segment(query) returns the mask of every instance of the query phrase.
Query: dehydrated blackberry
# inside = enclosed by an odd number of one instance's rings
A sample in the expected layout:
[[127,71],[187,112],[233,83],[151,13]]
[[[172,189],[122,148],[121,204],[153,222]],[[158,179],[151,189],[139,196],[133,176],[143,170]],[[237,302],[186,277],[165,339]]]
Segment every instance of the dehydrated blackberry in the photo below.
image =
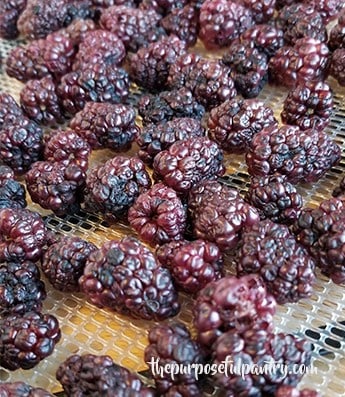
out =
[[0,317],[15,313],[20,314],[30,311],[40,311],[42,308],[42,303],[46,296],[45,284],[41,281],[39,269],[36,264],[30,261],[19,262],[15,261],[13,262],[4,262],[0,263],[0,283],[1,287],[0,294]]
[[261,219],[269,218],[274,222],[286,224],[292,224],[297,218],[303,205],[303,199],[293,184],[289,183],[285,175],[272,175],[265,177],[253,177],[246,195],[246,200],[251,204],[257,208]]
[[175,35],[181,40],[185,42],[187,47],[191,47],[195,45],[198,37],[199,27],[199,13],[195,6],[191,4],[187,4],[182,8],[177,8],[168,13],[160,22],[161,25],[167,33],[169,35]]
[[283,109],[281,115],[282,123],[299,126],[303,130],[311,128],[321,130],[323,130],[328,124],[333,111],[333,95],[330,87],[326,82],[320,81],[307,81],[298,85],[290,90],[284,102]]
[[128,214],[128,220],[131,226],[138,234],[142,240],[153,245],[166,243],[173,240],[181,240],[186,227],[186,211],[180,199],[174,190],[160,183],[156,184],[146,192],[140,194],[134,203],[129,209]]
[[0,7],[0,37],[8,40],[17,38],[19,34],[17,27],[17,22],[19,17],[21,13],[26,7],[27,0],[12,0],[6,1],[1,2]]
[[164,37],[157,41],[139,49],[130,59],[129,68],[129,74],[132,80],[141,87],[152,92],[160,92],[166,88],[170,65],[174,64],[177,58],[186,52],[186,47],[185,43],[175,36],[167,36],[169,37]]
[[52,211],[56,214],[61,216],[69,213],[73,213],[79,210],[82,199],[86,176],[84,172],[78,165],[71,163],[66,165],[60,162],[36,161],[27,172],[25,176],[26,186],[31,198],[34,203],[38,203],[41,207]]
[[25,397],[55,397],[47,391],[41,388],[34,387],[26,383],[18,381],[19,382],[6,382],[0,384],[0,395],[3,397],[12,397],[16,396]]
[[181,9],[192,1],[188,0],[136,0],[139,1],[139,7],[144,10],[149,9],[153,9],[158,13],[163,16],[168,14],[172,12],[177,9]]
[[203,289],[199,293],[193,305],[193,321],[197,335],[197,339],[202,346],[209,350],[214,342],[224,333],[228,331],[234,335],[248,331],[255,330],[271,332],[273,327],[273,318],[276,308],[276,302],[272,295],[268,294],[262,280],[257,275],[249,275],[239,278],[232,276],[226,276],[219,280],[210,283]]
[[275,11],[276,1],[277,0],[241,0],[240,3],[242,4],[251,11],[253,19],[256,24],[267,22],[273,17]]
[[3,181],[0,180],[0,208],[25,208],[27,204],[26,199],[26,193],[25,189],[23,185],[17,181],[13,179],[10,179]]
[[331,56],[330,64],[329,73],[341,86],[345,86],[345,48],[340,48],[336,50],[335,50]]
[[61,383],[65,393],[70,397],[85,396],[92,396],[101,395],[105,397],[110,397],[112,396],[123,397],[129,396],[134,397],[154,397],[156,393],[150,388],[146,387],[136,375],[120,365],[114,363],[110,356],[102,355],[85,354],[81,355],[75,354],[70,356],[63,362],[59,366],[56,373],[57,380]]
[[315,129],[309,129],[302,131],[299,127],[286,125],[281,127],[276,126],[264,128],[262,131],[255,135],[251,143],[250,149],[246,155],[246,160],[248,167],[249,174],[253,176],[265,176],[277,173],[286,175],[291,183],[306,182],[314,182],[318,180],[334,165],[340,160],[340,147],[334,142],[330,136],[323,132]]
[[126,100],[129,94],[129,82],[128,73],[120,67],[103,64],[87,64],[83,69],[69,73],[63,76],[58,87],[58,94],[62,103],[64,110],[73,115],[84,108],[85,104],[90,101],[99,102],[120,103]]
[[200,11],[199,23],[200,23],[199,37],[207,49],[215,49],[228,46],[231,42],[247,29],[254,24],[253,16],[250,10],[244,6],[241,2],[237,2],[225,0],[205,0],[201,6]]
[[23,112],[19,105],[18,105],[16,101],[9,93],[5,92],[0,92],[0,131],[6,124],[12,124],[18,120],[18,119],[23,118]]
[[134,237],[125,237],[118,241],[111,240],[104,243],[100,249],[90,254],[84,270],[84,274],[79,280],[81,289],[93,303],[99,307],[105,307],[121,313],[144,319],[159,321],[176,315],[180,308],[177,298],[177,294],[173,285],[169,271],[160,265],[151,251],[142,243]]
[[146,45],[151,42],[157,41],[165,32],[159,27],[159,23],[162,16],[158,14],[155,10],[151,9],[144,10],[139,8],[128,7],[124,5],[120,5],[118,6],[114,6],[104,9],[100,18],[100,26],[104,29],[108,30],[117,35],[123,42],[127,50],[135,52],[141,47]]
[[43,149],[43,131],[37,124],[30,120],[23,117],[18,119],[12,123],[3,126],[3,127],[0,131],[0,163],[10,166],[16,174],[21,174],[27,171],[33,163],[41,158]]
[[207,120],[208,136],[217,143],[224,151],[232,153],[242,153],[246,152],[255,134],[264,128],[273,125],[277,125],[277,121],[271,108],[267,106],[262,102],[254,99],[233,99],[226,101],[217,107],[211,109]]
[[128,210],[133,204],[139,195],[151,187],[151,179],[145,168],[144,163],[139,159],[134,157],[132,158],[122,156],[118,156],[109,160],[103,165],[96,166],[87,174],[85,192],[84,190],[85,200],[85,207],[87,211],[99,213],[105,217],[109,222],[114,222],[120,219],[126,219]]
[[149,124],[143,127],[135,140],[139,147],[138,156],[145,162],[152,166],[154,157],[160,152],[167,149],[175,142],[179,140],[184,140],[191,137],[201,136],[205,136],[205,130],[202,126],[199,120],[186,117],[182,118],[174,118],[169,121],[156,124]]
[[188,210],[191,218],[194,237],[216,243],[222,251],[227,251],[235,248],[239,240],[241,232],[244,226],[251,226],[260,220],[259,215],[256,209],[244,201],[237,191],[216,181],[211,181],[207,180],[198,184],[190,191],[188,199]]
[[168,121],[178,117],[189,117],[201,120],[205,112],[205,108],[193,96],[192,92],[188,89],[183,87],[179,89],[173,89],[169,91],[163,91],[155,95],[153,94],[142,95],[138,104],[138,112],[142,119],[144,126],[151,123],[155,124]]
[[66,27],[59,30],[60,33],[65,35],[77,46],[82,42],[87,34],[91,31],[96,30],[97,26],[95,22],[91,19],[75,19]]
[[344,5],[342,0],[303,0],[307,3],[310,3],[321,15],[323,19],[325,24],[329,23],[332,19],[336,18],[339,12],[343,6]]
[[237,371],[232,371],[228,374],[221,373],[217,373],[212,377],[217,385],[225,389],[230,395],[241,396],[254,396],[261,397],[274,394],[275,390],[281,385],[289,385],[296,386],[303,376],[302,372],[293,370],[295,367],[310,366],[312,346],[307,340],[301,339],[291,334],[280,333],[276,334],[272,334],[263,329],[253,330],[251,329],[241,334],[239,334],[229,331],[218,338],[213,347],[213,364],[218,365],[228,360],[234,368],[241,368],[241,365],[248,365],[249,368],[262,368],[273,363],[282,363],[284,367],[270,371],[264,371],[259,374],[255,374],[251,371],[242,376],[241,370]]
[[155,254],[158,260],[162,265],[163,266],[167,268],[171,271],[172,269],[172,265],[174,258],[175,254],[177,251],[179,249],[189,241],[184,239],[180,239],[178,240],[173,240],[167,243],[160,245],[156,248]]
[[65,120],[63,112],[61,108],[59,99],[56,92],[56,84],[51,76],[46,76],[39,80],[29,80],[20,92],[20,102],[25,114],[31,119],[39,124],[48,125],[54,125],[61,123]]
[[274,395],[276,397],[322,397],[321,394],[314,390],[309,389],[305,389],[299,390],[292,386],[283,385],[285,386],[280,386],[276,391]]
[[73,70],[82,69],[85,65],[92,64],[103,63],[113,65],[120,65],[124,59],[126,54],[126,50],[122,41],[115,34],[105,30],[97,29],[85,33],[83,39],[79,45],[77,54],[73,63]]
[[329,64],[329,50],[326,44],[316,39],[306,37],[296,40],[295,46],[282,46],[269,61],[269,76],[271,81],[284,86],[291,87],[296,85],[296,83],[304,82],[314,80],[321,80],[326,74]]
[[42,258],[41,265],[42,271],[54,288],[67,292],[74,292],[79,291],[79,285],[78,280],[82,275],[87,260],[90,254],[97,249],[95,245],[77,236],[72,237],[68,236],[63,236],[54,243],[50,245],[44,253]]
[[218,59],[210,59],[204,58],[196,54],[188,53],[179,57],[176,61],[170,68],[167,84],[171,89],[175,89],[185,87],[191,91],[196,100],[208,109],[217,106],[226,100],[235,97],[237,92],[234,86],[234,82],[231,76],[231,69],[225,65]]
[[42,360],[51,355],[56,345],[59,341],[61,337],[61,333],[58,321],[53,315],[43,314],[31,311],[23,314],[13,314],[0,319],[0,359],[2,367],[11,370],[16,370],[20,368],[27,370],[33,368]]
[[338,187],[337,187],[333,190],[333,194],[331,194],[335,197],[342,196],[344,195],[345,197],[345,176],[344,176],[340,183]]
[[0,186],[3,186],[7,181],[12,180],[15,178],[15,174],[13,170],[9,167],[4,165],[0,165]]
[[332,28],[330,31],[329,39],[327,44],[331,50],[335,50],[339,48],[344,48],[345,46],[345,9],[339,13],[338,21],[337,22]]
[[[202,390],[198,383],[197,379],[199,375],[195,370],[196,366],[205,364],[205,359],[201,348],[192,338],[188,329],[181,323],[174,323],[170,325],[157,325],[151,328],[148,335],[149,344],[145,347],[144,358],[147,363],[151,363],[150,367],[155,383],[159,395],[170,396],[184,396],[197,397],[202,395]],[[192,365],[194,370],[189,373],[180,373],[173,377],[165,373],[161,376],[155,371],[154,362],[158,362],[160,366],[170,365],[176,367]]]
[[55,131],[46,139],[44,149],[44,159],[49,162],[58,162],[66,166],[72,163],[77,165],[85,172],[88,170],[89,156],[91,152],[91,148],[85,139],[72,130],[69,129],[65,130],[61,130]]
[[217,143],[212,141],[207,137],[192,137],[181,141],[177,141],[167,149],[157,154],[154,159],[153,164],[153,176],[156,181],[162,181],[168,186],[172,188],[181,195],[186,195],[194,185],[203,180],[216,178],[225,172],[225,168],[223,162],[223,154]]

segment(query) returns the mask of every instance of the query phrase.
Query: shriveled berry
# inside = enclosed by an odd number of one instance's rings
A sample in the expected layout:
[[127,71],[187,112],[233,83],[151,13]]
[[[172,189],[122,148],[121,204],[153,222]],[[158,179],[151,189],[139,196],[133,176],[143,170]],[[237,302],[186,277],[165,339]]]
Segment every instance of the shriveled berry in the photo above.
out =
[[9,93],[5,92],[0,92],[0,130],[8,124],[12,124],[18,120],[18,119],[23,118],[23,112],[19,105],[18,105],[16,101]]
[[4,165],[0,165],[0,186],[3,186],[7,181],[12,180],[15,178],[15,174],[13,170],[9,167]]
[[47,391],[43,389],[38,387],[34,387],[26,383],[19,381],[15,382],[5,382],[0,384],[0,395],[3,397],[12,397],[16,396],[25,397],[55,397]]
[[168,14],[172,12],[177,9],[181,9],[190,2],[192,1],[189,0],[139,0],[139,6],[140,8],[145,10],[149,9],[153,9],[158,13],[163,16]]
[[0,7],[0,37],[8,40],[17,38],[19,34],[17,27],[17,22],[19,17],[21,13],[26,7],[27,0],[12,0],[6,1],[1,2]]
[[91,19],[74,19],[69,25],[64,28],[60,29],[59,32],[65,35],[72,40],[75,45],[78,46],[84,39],[87,34],[91,31],[96,30],[97,26],[95,22]]
[[331,50],[335,50],[339,48],[344,48],[345,46],[345,9],[339,13],[339,16],[337,22],[332,28],[330,31],[329,39],[327,44]]
[[19,182],[14,179],[9,179],[5,181],[0,181],[0,208],[24,208],[27,206],[26,195],[25,187]]
[[323,19],[325,24],[336,18],[339,12],[343,7],[343,1],[341,0],[303,0],[307,3],[310,3],[320,13]]
[[276,1],[276,0],[242,0],[239,2],[245,6],[245,7],[251,11],[253,19],[256,25],[257,24],[268,22],[273,16],[275,11]]
[[341,86],[345,86],[345,48],[340,48],[335,50],[331,56],[330,62],[329,73]]

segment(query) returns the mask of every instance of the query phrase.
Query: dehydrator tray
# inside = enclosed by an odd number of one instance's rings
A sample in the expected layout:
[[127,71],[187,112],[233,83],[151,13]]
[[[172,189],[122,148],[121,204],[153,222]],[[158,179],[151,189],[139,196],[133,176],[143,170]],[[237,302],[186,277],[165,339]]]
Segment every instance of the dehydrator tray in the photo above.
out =
[[[44,302],[44,311],[53,314],[58,318],[62,332],[62,338],[51,355],[31,370],[19,370],[12,372],[0,367],[0,382],[25,381],[33,386],[45,388],[52,393],[61,392],[61,386],[55,378],[56,369],[69,355],[77,353],[109,354],[116,363],[142,374],[148,369],[142,357],[147,341],[147,332],[154,322],[132,319],[104,309],[100,309],[89,303],[82,294],[63,293],[53,289],[46,279],[47,298]],[[299,387],[310,387],[317,390],[325,397],[339,397],[345,395],[345,288],[335,284],[318,272],[313,294],[309,299],[305,299],[296,304],[279,305],[275,319],[275,329],[278,333],[282,331],[304,336],[314,344],[312,368],[304,377]],[[345,88],[339,86],[334,80],[329,80],[334,92],[335,108],[327,131],[342,148],[342,157],[340,163],[334,167],[317,183],[300,185],[298,189],[303,196],[305,206],[315,207],[323,200],[330,197],[333,189],[338,185],[345,172]],[[100,217],[82,212],[62,217],[58,217],[29,201],[29,208],[38,212],[44,217],[47,227],[54,231],[63,235],[77,235],[99,246],[106,240],[115,239],[134,233],[126,224],[119,224],[110,226]],[[227,172],[222,181],[244,193],[250,184],[244,156],[226,155]],[[259,98],[273,109],[278,120],[286,92],[283,88],[266,85]],[[181,321],[191,328],[192,313],[191,315],[192,298],[181,293],[181,312],[175,317],[165,322]],[[0,70],[0,91],[7,91],[18,100],[22,84],[6,75],[4,68]],[[91,154],[91,166],[117,155],[109,150],[98,150]],[[0,50],[3,59],[18,41],[11,42],[0,39]],[[217,390],[209,389],[204,395],[217,395]],[[231,274],[233,270],[229,259],[226,270]],[[138,98],[133,90],[133,102]],[[130,152],[135,154],[135,146]]]

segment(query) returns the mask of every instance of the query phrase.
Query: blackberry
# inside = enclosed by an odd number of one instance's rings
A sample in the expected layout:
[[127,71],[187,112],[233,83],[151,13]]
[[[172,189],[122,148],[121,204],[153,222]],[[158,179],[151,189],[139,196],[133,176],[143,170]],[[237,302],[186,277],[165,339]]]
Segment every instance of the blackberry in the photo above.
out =
[[180,372],[176,377],[172,378],[169,374],[163,374],[163,376],[155,372],[155,367],[151,364],[151,369],[157,390],[160,396],[186,396],[195,397],[203,395],[197,380],[199,374],[195,370],[195,366],[205,364],[205,359],[201,348],[192,338],[188,329],[181,323],[176,322],[170,325],[156,325],[149,330],[148,338],[149,342],[145,349],[144,358],[147,363],[151,363],[158,362],[160,366],[170,365],[175,367],[194,365],[194,371],[185,374]]
[[142,240],[153,245],[166,243],[170,241],[182,239],[186,228],[186,211],[180,199],[174,190],[160,183],[158,183],[146,192],[140,194],[134,203],[129,209],[128,214],[128,220],[131,226],[138,234]]
[[199,20],[200,26],[199,37],[206,48],[210,50],[228,46],[231,42],[247,29],[253,25],[254,23],[252,12],[240,2],[236,2],[225,0],[205,0],[201,6]]
[[282,121],[286,124],[295,125],[299,126],[303,131],[310,128],[322,130],[328,125],[333,109],[333,95],[330,87],[326,82],[320,81],[308,81],[298,85],[290,90],[285,100],[281,116]]
[[329,39],[328,41],[328,45],[331,50],[335,50],[339,48],[344,48],[345,46],[345,8],[343,11],[339,13],[339,17],[337,22],[332,28],[330,31]]
[[251,11],[255,24],[259,24],[261,23],[268,22],[273,16],[275,11],[276,1],[277,0],[241,0],[240,3],[242,4]]
[[297,40],[294,46],[282,46],[269,61],[269,76],[271,81],[284,86],[291,87],[297,83],[315,80],[321,80],[326,74],[329,64],[329,50],[326,44],[316,39],[305,37]]
[[59,341],[61,337],[61,333],[58,321],[53,315],[43,314],[31,311],[23,314],[13,314],[0,319],[0,359],[2,367],[12,371],[21,368],[25,370],[33,368],[42,360],[51,355],[56,345]]
[[173,240],[167,243],[157,246],[155,253],[156,256],[159,262],[170,271],[172,270],[173,262],[176,252],[186,244],[187,244],[188,240],[182,239],[178,239],[180,240]]
[[121,65],[126,55],[126,50],[122,41],[114,34],[108,31],[98,29],[89,31],[84,34],[83,39],[80,43],[78,49],[73,65],[73,70],[82,69],[85,65],[90,64],[104,63],[114,65]]
[[59,162],[37,161],[32,166],[27,172],[25,176],[26,186],[31,198],[34,203],[38,203],[41,207],[52,211],[57,215],[62,216],[68,213],[73,213],[79,210],[85,184],[86,175],[80,167],[73,163],[65,165]]
[[92,0],[92,3],[95,7],[100,8],[108,8],[115,5],[125,5],[129,7],[135,7],[137,2],[137,0]]
[[210,283],[200,291],[193,305],[193,321],[199,343],[205,348],[209,350],[214,342],[223,334],[228,332],[235,335],[239,333],[250,332],[250,330],[271,332],[273,327],[273,318],[276,308],[276,303],[273,297],[267,293],[264,283],[257,275],[248,275],[238,278],[231,276],[226,276],[219,280]]
[[126,100],[129,94],[129,82],[128,73],[120,67],[103,64],[87,64],[83,69],[66,74],[62,78],[57,91],[65,111],[72,115],[83,109],[86,103],[90,101],[99,102],[120,103]]
[[7,181],[12,180],[15,178],[15,174],[13,170],[9,167],[4,165],[0,165],[0,186],[3,186]]
[[24,208],[27,206],[25,189],[23,185],[14,179],[10,179],[5,181],[0,181],[0,208]]
[[90,254],[84,270],[84,274],[79,280],[81,289],[93,303],[99,307],[105,307],[121,313],[148,320],[159,321],[176,315],[180,308],[177,298],[177,294],[173,285],[170,273],[167,269],[161,267],[154,255],[146,246],[134,237],[125,237],[118,241],[111,240],[104,243],[101,248]]
[[138,105],[138,112],[142,119],[143,125],[151,124],[151,123],[155,124],[168,121],[176,118],[187,117],[201,120],[205,113],[205,108],[194,97],[190,90],[184,87],[177,89],[173,89],[169,91],[163,91],[157,94],[149,94],[141,96]]
[[97,249],[95,245],[78,237],[63,236],[57,241],[49,246],[43,255],[41,265],[42,271],[54,288],[66,292],[75,292],[79,291],[79,287],[78,280],[82,275],[87,260],[90,254]]
[[325,24],[329,23],[332,20],[337,17],[338,14],[344,5],[342,0],[304,0],[306,3],[310,3],[320,13],[323,19]]
[[153,163],[153,176],[156,181],[162,181],[168,186],[172,188],[181,195],[187,195],[190,190],[194,185],[203,180],[216,178],[225,172],[225,168],[223,162],[223,154],[217,143],[212,141],[206,137],[192,137],[181,141],[177,141],[171,145],[168,149],[162,151],[155,156]]
[[241,232],[244,226],[250,226],[259,221],[259,215],[256,209],[244,201],[237,191],[216,181],[203,181],[195,186],[189,193],[188,202],[188,209],[192,224],[194,238],[203,239],[217,244],[222,251],[228,251],[235,248],[240,238]]
[[204,58],[196,54],[192,54],[188,53],[177,58],[176,62],[170,67],[167,85],[172,89],[185,87],[192,91],[194,98],[208,109],[217,106],[221,103],[236,96],[237,92],[234,86],[234,82],[231,76],[231,69],[225,65],[218,59],[210,59]]
[[280,386],[276,391],[274,395],[276,397],[321,397],[321,394],[314,390],[309,389],[305,389],[299,390],[295,388],[292,386]]
[[132,80],[142,88],[152,92],[159,92],[166,89],[167,80],[169,72],[170,65],[174,64],[178,57],[186,52],[186,47],[185,43],[175,36],[167,36],[169,37],[164,37],[157,41],[139,49],[130,59],[129,74]]
[[100,18],[100,25],[103,29],[108,30],[117,35],[122,41],[128,51],[136,52],[139,48],[157,40],[164,35],[164,31],[159,26],[161,16],[152,9],[145,10],[138,8],[128,7],[124,5],[115,6],[117,5],[104,9]]
[[17,38],[19,34],[17,27],[17,22],[19,17],[21,13],[26,7],[27,0],[12,0],[10,1],[5,1],[0,4],[0,37],[9,40]]
[[8,124],[12,124],[19,119],[23,118],[23,111],[17,103],[15,99],[8,93],[4,92],[0,92],[0,132],[2,128]]
[[20,103],[25,114],[31,119],[37,123],[45,125],[55,125],[61,123],[65,120],[56,91],[56,84],[51,76],[46,76],[39,80],[29,80],[20,92]]
[[345,86],[345,48],[338,48],[340,49],[335,50],[331,56],[330,64],[329,73],[335,80],[337,80],[338,84],[342,86]]
[[246,152],[255,134],[264,128],[273,125],[277,125],[277,121],[271,108],[267,106],[262,102],[254,99],[233,99],[223,102],[220,106],[211,109],[207,120],[208,136],[217,143],[224,151],[232,153],[242,153]]
[[163,16],[170,14],[172,12],[177,9],[181,9],[192,1],[188,0],[139,0],[139,6],[140,8],[145,10],[149,9],[153,9],[158,13]]
[[245,41],[251,41],[254,46],[261,52],[265,53],[268,58],[271,58],[276,52],[280,48],[284,45],[284,34],[283,30],[279,28],[269,24],[257,24],[246,30],[240,35],[239,39]]
[[124,151],[130,149],[132,143],[139,132],[139,127],[135,124],[136,114],[135,110],[131,105],[93,102],[87,102],[82,110],[77,113],[70,122],[70,127],[89,143],[92,149],[109,148],[116,151]]
[[43,149],[43,131],[37,124],[30,120],[25,118],[18,118],[16,121],[3,127],[0,131],[0,163],[10,166],[16,174],[21,174],[27,171],[33,163],[41,158]]
[[307,182],[314,182],[318,180],[334,165],[340,160],[340,148],[326,133],[313,129],[301,130],[299,127],[286,125],[279,128],[276,126],[265,128],[260,132],[254,136],[249,150],[246,155],[246,160],[248,167],[249,174],[252,176],[265,176],[277,173],[286,175],[290,183]]
[[273,371],[265,371],[258,375],[251,373],[246,374],[243,376],[240,369],[228,375],[217,373],[212,377],[217,385],[222,387],[232,395],[241,396],[250,395],[260,397],[267,395],[272,395],[280,385],[290,385],[295,386],[301,379],[303,374],[298,371],[292,371],[298,366],[309,366],[311,361],[311,355],[312,345],[308,342],[293,335],[284,333],[272,334],[264,330],[249,330],[241,334],[237,334],[233,332],[229,331],[220,336],[213,346],[213,364],[218,365],[226,360],[235,368],[240,368],[241,365],[248,365],[249,368],[264,367],[269,363],[282,363],[284,369],[276,369]]
[[44,148],[44,159],[49,162],[57,162],[66,166],[73,164],[77,165],[82,171],[86,172],[88,168],[89,158],[92,149],[85,139],[84,139],[73,130],[68,129],[66,130],[60,130],[56,131],[47,137]]
[[332,195],[335,197],[342,196],[344,195],[345,197],[345,176],[344,176],[340,183],[340,185],[336,188],[334,190]]
[[63,34],[73,41],[73,43],[77,46],[82,42],[87,34],[91,31],[96,30],[97,26],[95,22],[91,19],[75,19],[67,26],[66,27],[59,30],[60,33]]
[[45,284],[41,281],[39,269],[36,264],[30,261],[25,261],[21,262],[17,261],[5,262],[0,263],[0,282],[1,286],[0,297],[0,317],[15,313],[18,314],[22,314],[29,311],[41,311],[42,307],[42,303],[46,296]]
[[261,219],[269,218],[274,222],[291,225],[297,218],[303,205],[303,198],[292,183],[288,182],[286,175],[277,175],[271,175],[264,177],[256,177],[252,178],[248,191],[246,195],[246,199],[249,203],[257,208]]
[[205,136],[205,130],[202,126],[199,120],[186,117],[176,118],[169,121],[156,124],[149,124],[143,127],[135,140],[139,147],[138,156],[145,162],[152,166],[154,157],[160,152],[167,149],[175,142],[179,140],[184,140],[190,137]]
[[47,391],[41,388],[34,387],[24,382],[19,381],[17,382],[6,382],[0,384],[0,395],[3,397],[12,397],[16,396],[25,397],[55,397]]
[[268,292],[272,294],[276,299],[277,303],[282,304],[290,302],[296,302],[311,295],[315,278],[314,270],[315,268],[315,262],[304,247],[296,242],[295,238],[286,225],[279,225],[268,219],[263,220],[249,228],[245,228],[243,232],[238,253],[237,266],[237,273],[240,277],[246,274],[258,274],[264,281],[267,287]]
[[59,366],[56,373],[56,378],[62,385],[64,391],[69,397],[86,396],[92,396],[101,395],[105,397],[109,397],[113,396],[124,397],[128,396],[135,397],[154,397],[154,392],[150,388],[146,387],[136,375],[120,365],[114,363],[110,356],[102,355],[85,354],[81,355],[75,354],[70,356],[63,362]]
[[128,210],[133,204],[139,195],[151,187],[151,179],[145,168],[144,163],[139,159],[134,157],[130,158],[122,156],[118,156],[109,160],[103,165],[96,166],[87,174],[85,192],[84,190],[85,200],[85,207],[87,211],[102,214],[109,222],[115,222],[120,219],[126,219]]

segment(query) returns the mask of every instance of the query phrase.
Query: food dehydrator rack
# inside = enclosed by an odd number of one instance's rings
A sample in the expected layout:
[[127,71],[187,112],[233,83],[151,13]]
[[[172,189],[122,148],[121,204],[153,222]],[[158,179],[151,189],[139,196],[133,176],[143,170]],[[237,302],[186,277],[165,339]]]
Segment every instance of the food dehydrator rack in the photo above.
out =
[[[84,295],[76,293],[63,293],[53,289],[46,279],[47,296],[44,302],[44,311],[55,315],[59,320],[62,332],[62,338],[52,354],[31,370],[19,370],[12,372],[0,367],[0,382],[17,381],[25,381],[36,387],[42,387],[53,393],[61,392],[61,386],[55,378],[56,369],[69,355],[77,353],[109,354],[115,362],[138,372],[145,371],[147,367],[143,359],[143,352],[147,342],[147,332],[154,322],[135,320],[104,309],[100,309],[87,302]],[[337,397],[344,396],[345,390],[345,288],[335,284],[318,272],[313,295],[295,304],[280,305],[275,316],[275,331],[289,332],[306,338],[312,342],[314,347],[312,364],[315,372],[305,375],[299,387],[310,387],[316,389],[326,397]],[[300,185],[298,189],[303,196],[305,206],[315,207],[323,200],[329,198],[334,187],[338,185],[345,172],[345,89],[332,80],[328,80],[334,91],[335,108],[327,131],[342,148],[342,157],[340,163],[334,167],[317,183]],[[42,214],[48,227],[52,230],[63,235],[77,235],[99,246],[108,239],[117,239],[134,232],[125,224],[110,226],[98,216],[82,212],[62,217],[58,217],[29,201],[29,208]],[[243,193],[248,189],[249,181],[244,156],[226,155],[227,171],[223,182]],[[287,91],[283,88],[266,85],[259,98],[273,109],[278,120]],[[0,90],[8,92],[18,100],[22,84],[6,75],[4,67],[0,71]],[[191,328],[191,316],[192,298],[181,293],[181,312],[175,317],[165,322],[181,321]],[[110,150],[98,150],[91,154],[91,166],[117,155]],[[0,40],[0,51],[4,59],[9,50],[20,42]],[[204,395],[217,395],[217,391],[210,389]],[[231,263],[227,263],[227,272],[233,273]],[[133,102],[138,98],[133,91]],[[130,151],[134,155],[135,147]]]

